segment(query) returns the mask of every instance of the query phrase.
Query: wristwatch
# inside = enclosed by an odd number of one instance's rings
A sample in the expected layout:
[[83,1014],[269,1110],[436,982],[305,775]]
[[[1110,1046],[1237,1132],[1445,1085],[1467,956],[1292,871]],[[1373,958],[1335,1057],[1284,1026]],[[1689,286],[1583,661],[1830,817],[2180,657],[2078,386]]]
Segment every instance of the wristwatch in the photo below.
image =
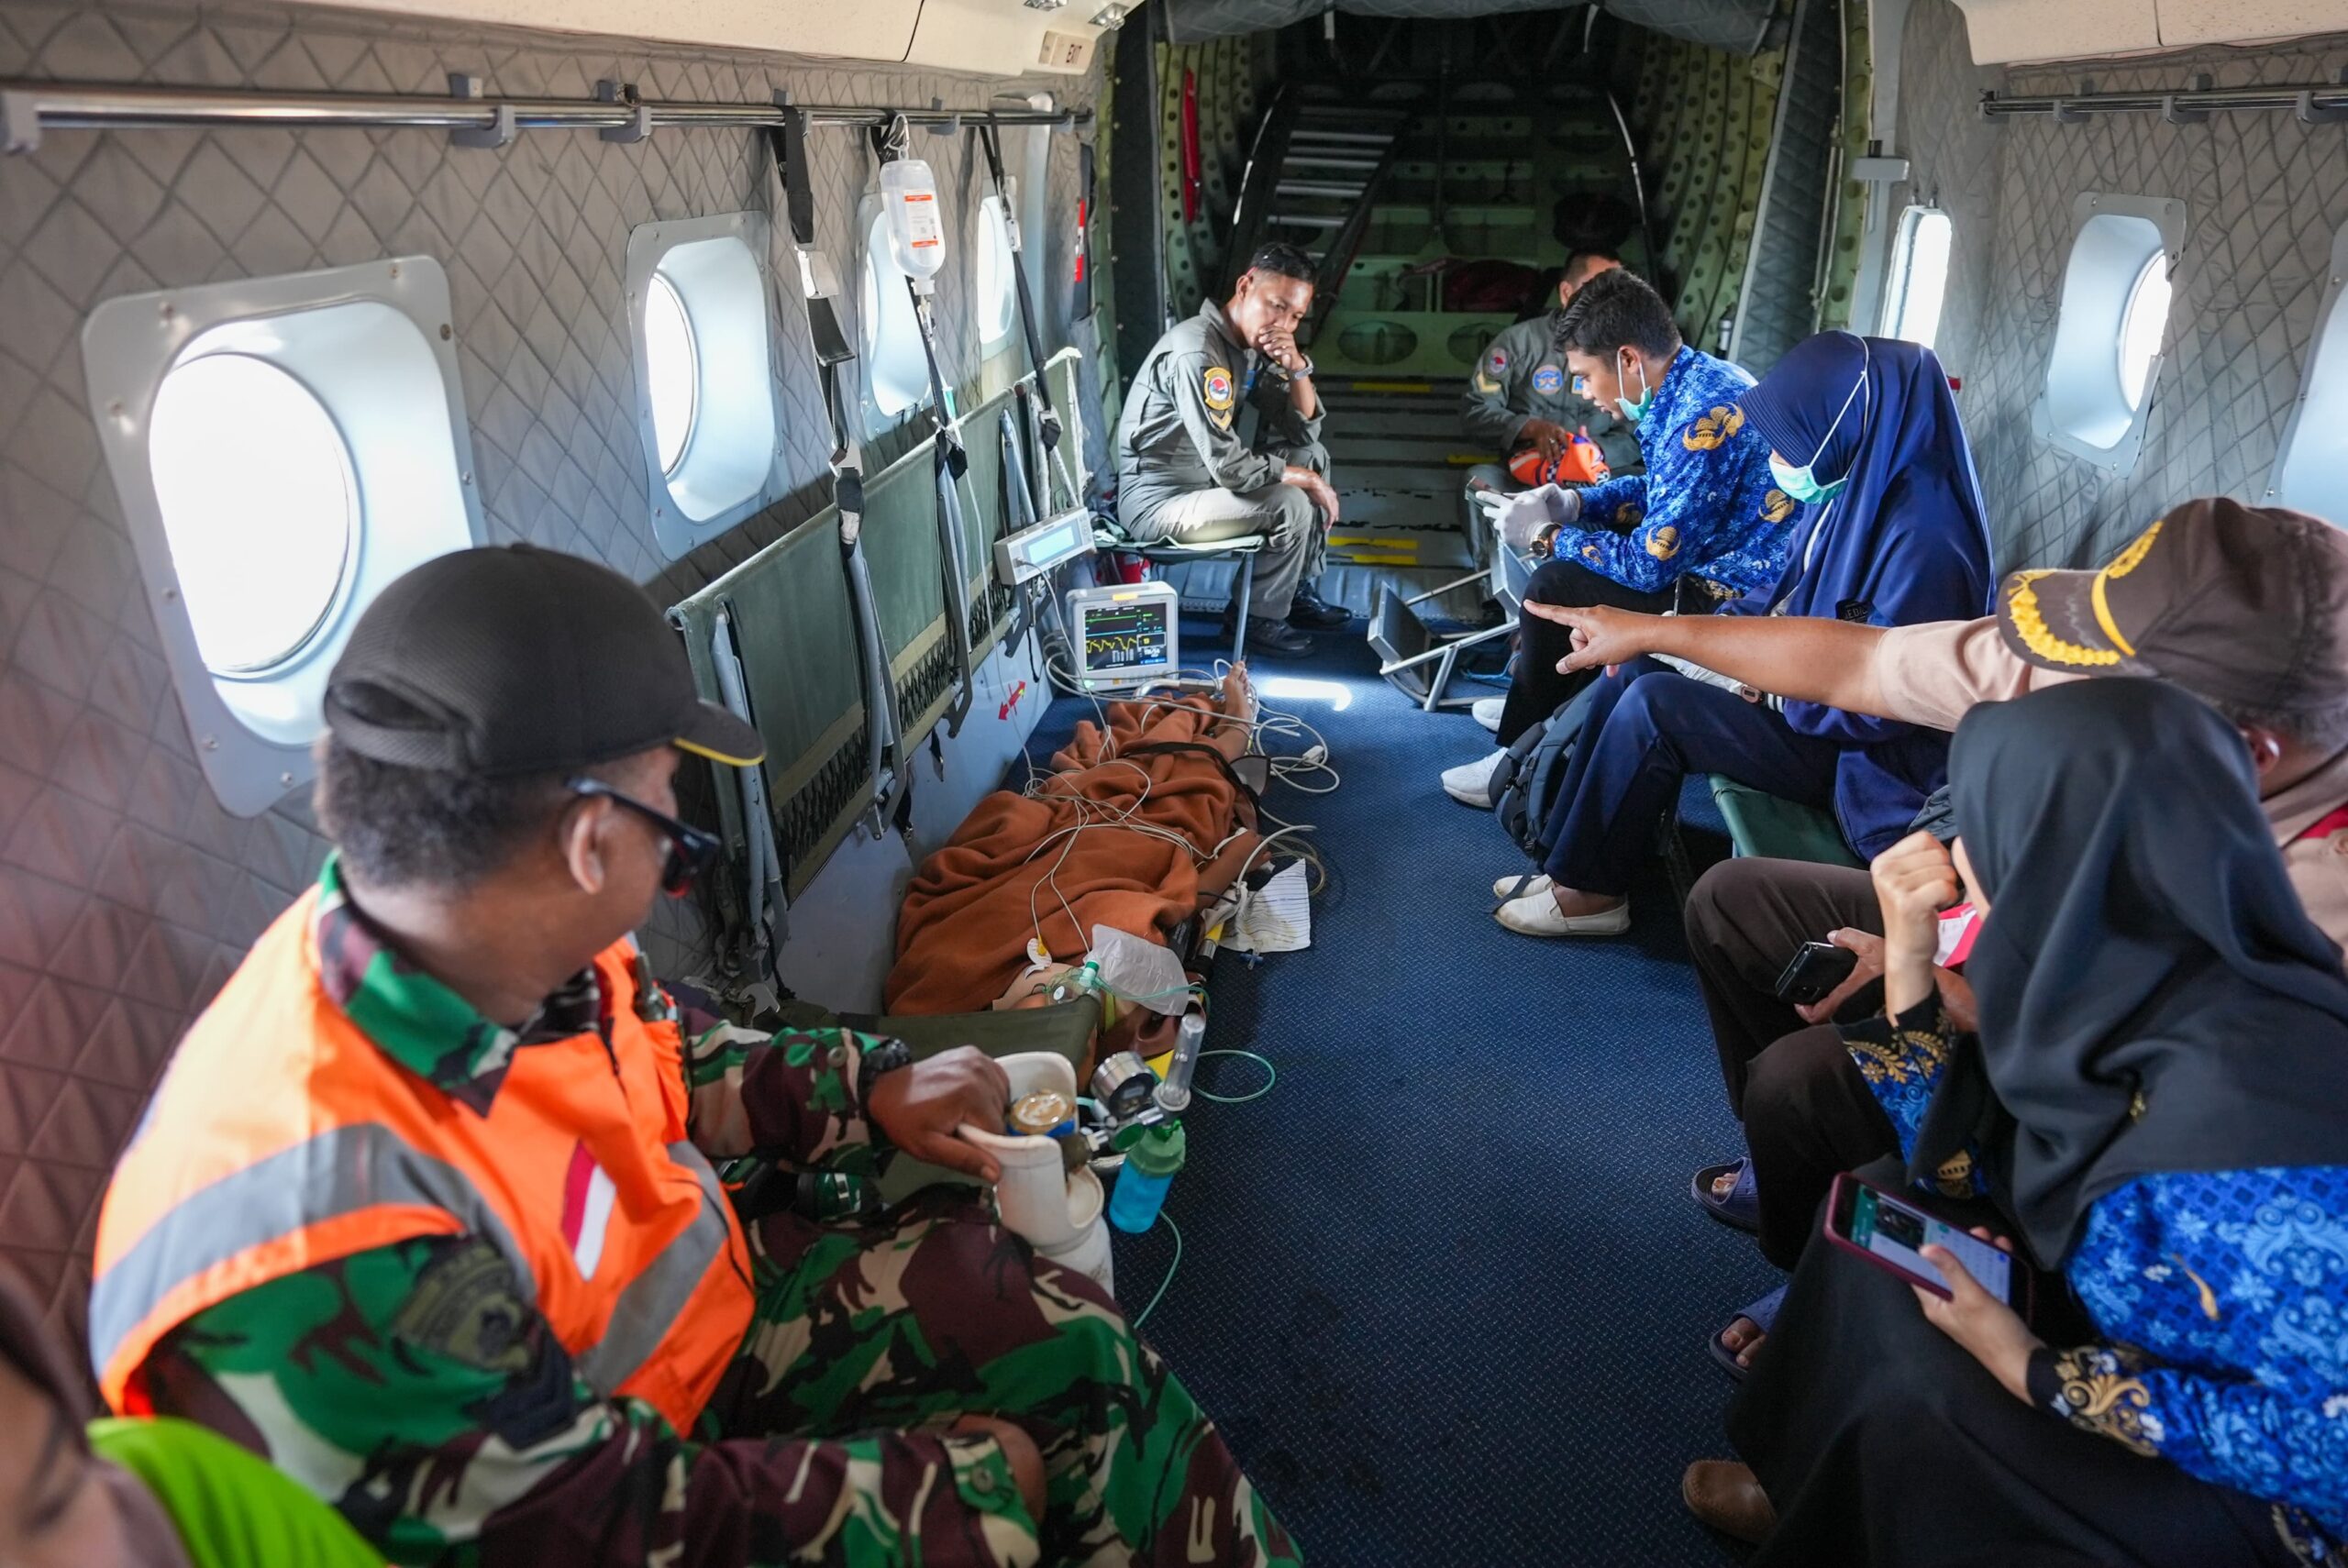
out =
[[1315,365],[1308,355],[1301,368],[1289,372],[1290,380],[1312,379],[1315,372]]
[[1529,544],[1529,553],[1535,559],[1549,558],[1553,557],[1556,541],[1564,525],[1552,523],[1544,527],[1534,536]]
[[873,1086],[880,1077],[891,1072],[911,1066],[914,1060],[911,1047],[901,1040],[889,1039],[863,1052],[856,1088],[858,1103],[860,1108],[867,1102]]

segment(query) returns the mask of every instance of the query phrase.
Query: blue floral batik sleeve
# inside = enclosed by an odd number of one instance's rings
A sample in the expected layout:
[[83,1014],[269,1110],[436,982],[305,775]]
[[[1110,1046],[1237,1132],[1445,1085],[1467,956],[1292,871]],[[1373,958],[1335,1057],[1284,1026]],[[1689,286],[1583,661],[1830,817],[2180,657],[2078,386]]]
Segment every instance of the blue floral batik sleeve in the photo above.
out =
[[2348,1540],[2348,1167],[2266,1168],[2231,1172],[2156,1173],[2099,1198],[2065,1273],[2106,1340],[2091,1345],[2040,1350],[2030,1372],[2032,1400],[2077,1425],[2176,1464],[2198,1478],[2261,1496],[2303,1517],[2277,1519],[2278,1529]]

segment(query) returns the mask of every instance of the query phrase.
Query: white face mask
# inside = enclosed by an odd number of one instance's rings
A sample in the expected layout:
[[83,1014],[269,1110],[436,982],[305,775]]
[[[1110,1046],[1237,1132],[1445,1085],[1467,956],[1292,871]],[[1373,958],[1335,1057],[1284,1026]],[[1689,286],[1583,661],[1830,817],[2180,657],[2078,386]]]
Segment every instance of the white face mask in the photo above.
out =
[[1833,481],[1822,482],[1815,478],[1813,468],[1854,401],[1858,400],[1868,381],[1871,355],[1862,338],[1863,362],[1861,374],[1808,462],[1797,469],[1784,463],[1773,453],[1768,462],[1777,485],[1798,502],[1817,503],[1833,501],[1848,486],[1849,473]]
[[[1635,426],[1651,412],[1656,397],[1656,390],[1648,384],[1642,360],[1634,356],[1632,363],[1638,370],[1643,392],[1641,396],[1635,399],[1617,397],[1617,405],[1627,422]],[[1618,371],[1618,388],[1623,379]]]

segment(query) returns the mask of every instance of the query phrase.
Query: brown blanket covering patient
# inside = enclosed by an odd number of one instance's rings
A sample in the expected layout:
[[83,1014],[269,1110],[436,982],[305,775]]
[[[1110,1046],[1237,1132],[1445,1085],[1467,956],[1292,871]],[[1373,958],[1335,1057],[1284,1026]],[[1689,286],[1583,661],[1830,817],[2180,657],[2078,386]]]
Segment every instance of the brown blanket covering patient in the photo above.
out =
[[980,1010],[1002,997],[1032,962],[1027,944],[1036,936],[1057,963],[1081,960],[1097,924],[1158,939],[1214,900],[1235,879],[1257,844],[1255,805],[1227,768],[1247,748],[1256,705],[1243,668],[1230,673],[1219,701],[1202,695],[1117,702],[1106,710],[1107,731],[1086,720],[1028,794],[1002,790],[983,799],[946,844],[922,866],[904,900],[885,1004],[892,1014],[936,1014]]

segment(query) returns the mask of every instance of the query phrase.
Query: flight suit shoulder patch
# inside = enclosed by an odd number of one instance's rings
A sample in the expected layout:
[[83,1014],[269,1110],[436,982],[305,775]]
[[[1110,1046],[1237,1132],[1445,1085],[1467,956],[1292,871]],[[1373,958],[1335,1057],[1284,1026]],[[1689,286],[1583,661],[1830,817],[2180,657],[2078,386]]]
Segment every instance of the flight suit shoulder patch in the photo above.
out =
[[1235,401],[1235,388],[1231,371],[1224,367],[1210,364],[1204,368],[1202,374],[1202,395],[1210,420],[1220,429],[1228,429],[1232,424]]
[[1536,370],[1533,378],[1533,385],[1535,392],[1544,395],[1556,396],[1562,391],[1564,384],[1563,371],[1555,365],[1543,365]]
[[1510,362],[1509,357],[1504,348],[1496,345],[1488,351],[1484,363],[1486,373],[1491,377],[1498,378],[1505,372]]

